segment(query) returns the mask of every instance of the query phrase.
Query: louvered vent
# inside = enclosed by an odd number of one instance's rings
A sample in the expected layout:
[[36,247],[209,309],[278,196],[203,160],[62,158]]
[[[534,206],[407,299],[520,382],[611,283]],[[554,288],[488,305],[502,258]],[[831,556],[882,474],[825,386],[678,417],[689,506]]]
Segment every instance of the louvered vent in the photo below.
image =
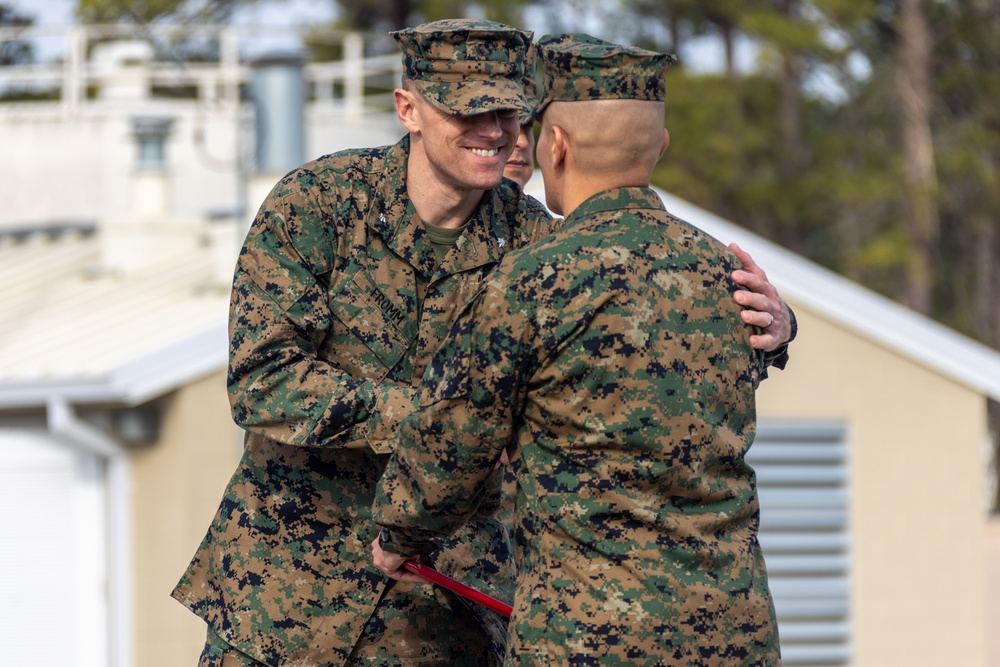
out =
[[761,508],[760,542],[764,551],[779,624],[783,667],[845,667],[851,664],[851,640],[849,608],[848,474],[846,433],[842,426],[828,424],[786,423],[761,423],[747,459],[756,471]]

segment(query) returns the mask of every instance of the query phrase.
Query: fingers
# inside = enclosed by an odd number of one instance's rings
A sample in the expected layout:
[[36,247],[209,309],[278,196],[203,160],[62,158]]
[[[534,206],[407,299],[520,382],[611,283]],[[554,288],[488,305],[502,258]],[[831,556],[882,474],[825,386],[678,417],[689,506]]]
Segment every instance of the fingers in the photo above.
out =
[[[751,291],[747,290],[739,290],[734,293],[734,300],[746,309],[774,314],[775,311],[780,308],[780,302],[776,296],[772,297],[759,291]],[[761,323],[766,325],[766,321]],[[750,322],[756,324],[756,322]]]
[[745,251],[736,243],[731,243],[728,247],[737,257],[744,266],[746,271],[758,276],[766,282],[767,280],[766,275],[762,268],[754,261],[750,254]]
[[762,312],[754,310],[745,310],[741,312],[741,317],[744,322],[759,329],[761,333],[751,334],[749,341],[753,348],[766,351],[770,351],[776,348],[781,344],[782,340],[779,336],[779,332],[774,325],[774,318],[767,312]]
[[768,332],[772,334],[776,340],[775,347],[789,340],[791,336],[792,327],[791,326],[791,313],[787,305],[778,298],[778,311],[772,323],[768,328]]
[[749,339],[752,347],[766,351],[771,351],[778,347],[789,339],[791,334],[791,323],[790,314],[786,306],[781,303],[778,307],[778,314],[775,318],[770,311],[745,310],[741,312],[741,318],[745,323],[758,328],[760,332],[751,335]]
[[380,547],[377,536],[371,544],[372,548],[372,557],[374,566],[388,577],[399,581],[414,582],[428,584],[433,583],[421,576],[408,571],[403,567],[403,563],[408,559],[399,555],[385,551]]
[[[740,314],[742,320],[747,324],[761,329],[763,334],[772,334],[787,337],[790,332],[790,320],[777,293],[770,283],[764,282],[754,286],[758,291],[737,290],[733,296],[735,302],[744,308]],[[756,348],[769,350],[781,343],[783,337],[773,341],[769,339],[765,341],[759,339],[760,345],[750,341]],[[737,280],[736,271],[732,277]]]
[[764,271],[753,259],[749,254],[734,243],[729,245],[730,249],[744,265],[745,270],[737,270],[732,273],[732,279],[740,285],[757,294],[762,294],[780,302],[777,296],[777,292],[769,282]]
[[406,559],[399,555],[385,551],[381,548],[377,537],[371,542],[372,550],[372,557],[374,566],[388,576],[394,579],[402,580],[404,574],[409,574],[404,570],[402,570],[402,565]]
[[789,312],[774,287],[768,280],[766,274],[760,266],[756,264],[750,255],[736,244],[732,243],[728,247],[744,265],[745,270],[737,270],[732,273],[732,279],[747,290],[737,290],[734,295],[734,300],[745,309],[741,313],[742,320],[749,325],[759,328],[761,332],[750,336],[750,343],[754,348],[770,351],[776,348],[790,337],[791,329]]
[[740,314],[741,318],[746,324],[757,327],[762,330],[767,331],[771,329],[778,320],[771,312],[766,305],[761,310],[753,309],[742,310]]
[[410,582],[432,585],[434,583],[421,576],[402,568],[396,572],[390,577],[399,581]]
[[776,336],[769,334],[762,334],[758,335],[750,335],[749,340],[751,345],[754,349],[758,349],[766,351],[770,351],[776,348],[780,345],[780,341],[778,341]]
[[748,324],[757,328],[759,332],[750,336],[749,340],[752,347],[766,351],[775,350],[783,341],[782,332],[775,317],[768,311],[745,310],[741,312],[741,318]]

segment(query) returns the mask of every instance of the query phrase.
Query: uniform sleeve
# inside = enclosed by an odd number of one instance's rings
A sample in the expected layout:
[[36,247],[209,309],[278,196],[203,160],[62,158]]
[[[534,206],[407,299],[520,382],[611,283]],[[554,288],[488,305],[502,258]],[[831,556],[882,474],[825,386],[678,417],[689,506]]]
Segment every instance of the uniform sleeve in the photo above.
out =
[[420,554],[427,541],[452,531],[467,521],[481,500],[481,488],[494,471],[502,449],[512,443],[514,426],[533,360],[531,320],[496,279],[489,279],[459,316],[448,337],[429,365],[421,385],[420,409],[401,423],[392,458],[377,488],[373,509],[375,522],[392,529],[394,544],[402,555]]
[[241,427],[286,444],[309,446],[379,447],[394,430],[401,418],[414,410],[416,394],[413,388],[357,377],[319,358],[318,350],[332,321],[326,286],[321,277],[329,270],[336,245],[323,216],[337,210],[336,202],[322,200],[305,189],[283,192],[280,184],[261,207],[239,257],[230,303],[230,356],[228,374],[228,389],[234,419]]

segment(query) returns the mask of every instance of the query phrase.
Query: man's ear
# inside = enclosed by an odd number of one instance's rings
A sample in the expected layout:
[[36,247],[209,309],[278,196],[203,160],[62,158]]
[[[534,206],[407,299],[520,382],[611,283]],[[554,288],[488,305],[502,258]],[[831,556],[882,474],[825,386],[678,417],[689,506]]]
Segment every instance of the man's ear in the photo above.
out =
[[553,137],[550,148],[552,159],[552,165],[554,169],[559,169],[564,168],[570,148],[569,141],[569,136],[563,128],[557,125],[553,125],[551,129]]
[[664,127],[664,137],[662,145],[660,149],[659,154],[657,159],[662,158],[662,156],[665,152],[669,144],[669,134],[668,130]]
[[420,123],[414,93],[401,88],[396,88],[393,93],[397,116],[401,124],[411,133],[419,131]]

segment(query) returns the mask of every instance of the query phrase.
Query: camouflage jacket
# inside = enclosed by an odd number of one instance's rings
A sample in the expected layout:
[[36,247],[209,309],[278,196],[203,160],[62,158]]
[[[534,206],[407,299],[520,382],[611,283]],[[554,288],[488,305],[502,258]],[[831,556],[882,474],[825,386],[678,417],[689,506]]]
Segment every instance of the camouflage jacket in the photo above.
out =
[[[369,518],[374,488],[388,458],[387,437],[415,406],[411,383],[418,379],[459,308],[499,260],[506,247],[519,247],[549,232],[552,221],[542,206],[507,181],[487,193],[464,233],[439,266],[406,192],[407,137],[396,146],[336,153],[305,165],[281,179],[260,208],[239,257],[231,299],[229,390],[235,421],[248,432],[243,456],[207,534],[173,594],[233,646],[267,664],[343,664],[370,616],[388,579],[370,566],[369,546],[377,529]],[[434,562],[441,571],[500,596],[510,597],[514,563],[501,526],[488,515],[496,508],[482,507],[470,527],[443,541]],[[489,614],[483,621],[502,644],[506,622]]]
[[733,299],[735,257],[715,239],[668,214],[652,189],[629,188],[606,191],[581,204],[550,239],[507,256],[464,310],[422,379],[419,411],[401,423],[398,444],[375,496],[374,520],[391,528],[398,552],[410,553],[436,534],[448,532],[472,516],[474,491],[487,477],[502,448],[507,447],[518,483],[515,515],[518,577],[508,641],[508,664],[778,665],[775,617],[757,534],[759,511],[754,472],[743,459],[755,435],[755,393],[763,368],[762,354],[753,350]]

